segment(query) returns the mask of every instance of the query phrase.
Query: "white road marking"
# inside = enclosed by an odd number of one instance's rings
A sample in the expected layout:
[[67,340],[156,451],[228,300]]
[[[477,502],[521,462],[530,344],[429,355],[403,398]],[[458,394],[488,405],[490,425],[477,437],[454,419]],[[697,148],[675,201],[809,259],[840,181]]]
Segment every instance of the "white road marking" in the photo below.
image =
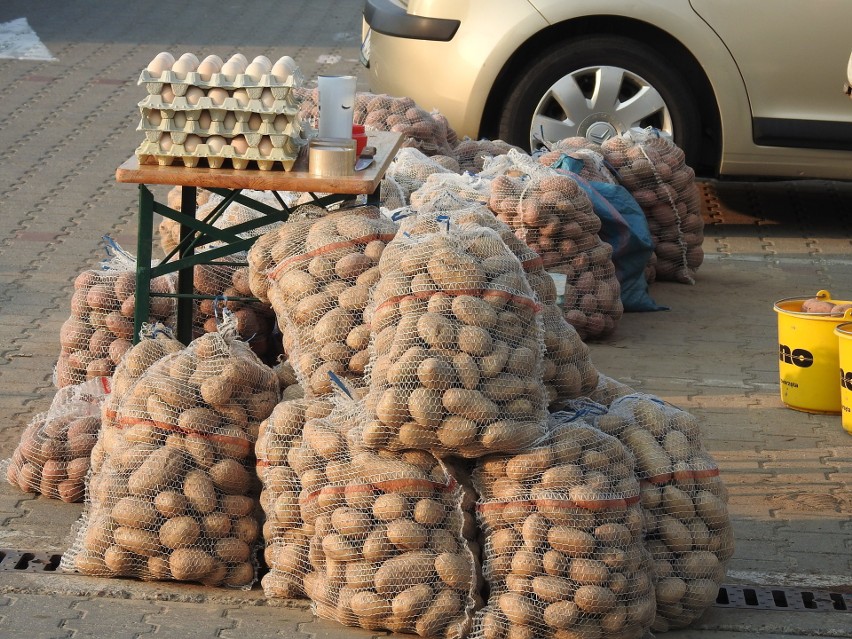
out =
[[25,18],[20,18],[0,24],[0,58],[8,58],[22,60],[35,60],[52,61],[56,60],[31,28]]

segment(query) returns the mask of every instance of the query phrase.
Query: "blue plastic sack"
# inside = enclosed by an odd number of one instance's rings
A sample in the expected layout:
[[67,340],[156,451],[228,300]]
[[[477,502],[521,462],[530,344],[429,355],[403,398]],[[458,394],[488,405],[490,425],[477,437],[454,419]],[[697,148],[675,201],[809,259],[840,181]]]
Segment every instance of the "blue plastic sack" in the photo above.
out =
[[668,307],[658,305],[650,296],[645,275],[645,268],[653,253],[653,241],[644,212],[628,190],[620,185],[597,181],[587,181],[576,174],[583,166],[583,161],[563,153],[552,167],[569,174],[587,194],[592,202],[595,214],[600,218],[602,224],[599,237],[613,248],[612,259],[621,288],[621,300],[625,311],[632,312],[668,310]]

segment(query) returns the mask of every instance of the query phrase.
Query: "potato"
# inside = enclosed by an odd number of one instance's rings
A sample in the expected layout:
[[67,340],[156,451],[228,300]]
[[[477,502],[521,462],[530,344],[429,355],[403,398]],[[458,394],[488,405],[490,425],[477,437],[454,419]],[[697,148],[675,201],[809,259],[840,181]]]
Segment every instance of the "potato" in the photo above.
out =
[[209,470],[209,475],[215,487],[227,494],[235,495],[246,494],[251,484],[251,479],[249,474],[241,463],[232,459],[223,459],[212,466]]
[[185,516],[176,516],[166,521],[159,529],[159,538],[162,545],[170,549],[185,548],[191,547],[198,539],[201,533],[200,527],[198,523],[193,517]]
[[391,603],[391,611],[394,617],[403,621],[410,621],[420,616],[429,606],[433,599],[434,591],[428,584],[419,584],[404,590],[395,596]]
[[114,530],[113,535],[117,545],[136,554],[146,556],[152,556],[156,554],[160,545],[159,538],[156,532],[133,527],[120,526]]
[[128,480],[128,488],[132,494],[143,496],[152,492],[161,490],[175,484],[185,469],[185,460],[182,452],[170,447],[164,447],[156,450],[131,474]]
[[437,577],[434,566],[434,557],[431,553],[421,550],[413,550],[388,559],[378,569],[375,574],[375,588],[378,593],[386,596],[391,595],[395,596],[405,588],[422,583],[433,583]]
[[204,514],[212,512],[217,507],[217,497],[214,483],[208,474],[201,470],[191,470],[187,474],[184,480],[183,487],[183,493],[191,506],[200,513]]
[[191,548],[180,548],[171,553],[169,560],[169,568],[175,579],[183,581],[197,581],[203,578],[211,572],[216,566],[214,558],[207,553],[199,549]]
[[158,515],[157,511],[152,503],[142,498],[128,496],[118,500],[111,511],[111,516],[118,525],[127,527],[145,529],[150,529],[154,528],[158,521]]

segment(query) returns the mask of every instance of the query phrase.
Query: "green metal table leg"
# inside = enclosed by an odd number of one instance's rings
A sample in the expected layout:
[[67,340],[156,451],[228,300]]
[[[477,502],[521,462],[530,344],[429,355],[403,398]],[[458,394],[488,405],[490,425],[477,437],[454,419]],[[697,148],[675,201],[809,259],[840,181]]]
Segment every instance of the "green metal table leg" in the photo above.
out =
[[139,185],[139,201],[138,205],[139,213],[137,231],[137,247],[136,288],[134,318],[134,329],[133,344],[139,343],[141,326],[149,321],[150,311],[150,274],[152,254],[153,212],[154,198],[152,193],[143,185]]
[[[192,338],[195,301],[192,297],[194,290],[194,269],[192,265],[178,271],[177,290],[179,296],[177,300],[177,339],[188,346]],[[195,220],[196,208],[196,186],[183,186],[181,192],[181,214]],[[187,240],[195,231],[181,223],[180,230],[180,246],[179,259],[194,255],[194,244]]]

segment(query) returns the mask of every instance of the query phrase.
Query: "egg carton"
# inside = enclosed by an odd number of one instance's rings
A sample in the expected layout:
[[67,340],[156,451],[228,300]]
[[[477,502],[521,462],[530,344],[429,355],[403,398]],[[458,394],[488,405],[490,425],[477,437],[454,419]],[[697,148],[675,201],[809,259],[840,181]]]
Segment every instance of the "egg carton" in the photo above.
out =
[[[243,120],[225,118],[217,121],[211,118],[208,126],[203,126],[201,118],[195,119],[160,116],[159,124],[152,124],[152,110],[143,109],[142,118],[136,130],[144,131],[147,141],[158,141],[163,133],[169,133],[175,143],[183,144],[187,135],[192,134],[204,137],[218,135],[228,138],[243,134],[252,146],[257,146],[261,137],[267,135],[274,140],[276,136],[303,137],[304,129],[297,114],[257,114],[258,118]],[[258,141],[251,143],[252,138]]]
[[157,142],[143,141],[135,152],[140,165],[156,163],[161,166],[171,166],[177,163],[192,168],[205,166],[216,169],[228,166],[241,170],[256,167],[264,171],[280,168],[286,171],[291,169],[305,143],[306,142],[283,136],[287,139],[278,140],[281,145],[276,147],[274,142],[270,153],[262,155],[256,146],[250,146],[242,155],[229,145],[225,145],[218,151],[214,151],[206,144],[198,144],[193,151],[186,150],[183,144],[176,144],[164,151]]
[[163,71],[158,77],[152,74],[144,68],[136,84],[144,85],[149,95],[156,95],[160,94],[165,84],[170,84],[175,96],[184,96],[189,87],[196,86],[203,89],[216,88],[222,88],[228,90],[245,89],[251,98],[258,100],[263,89],[269,88],[277,99],[283,99],[295,87],[301,87],[304,83],[304,77],[299,69],[286,78],[282,79],[270,74],[265,74],[257,79],[243,73],[230,77],[220,73],[213,73],[207,81],[198,72],[189,72],[181,76],[170,70]]
[[246,103],[242,103],[233,97],[228,97],[218,104],[206,96],[199,98],[195,104],[190,103],[185,96],[175,97],[173,101],[165,102],[159,94],[148,96],[137,104],[140,110],[149,109],[161,111],[162,116],[170,118],[177,112],[183,112],[189,120],[195,120],[199,118],[202,111],[208,111],[212,119],[222,121],[228,112],[232,112],[241,121],[247,121],[253,113],[278,115],[283,113],[293,115],[300,111],[300,102],[293,96],[265,102],[260,99],[249,99]]

